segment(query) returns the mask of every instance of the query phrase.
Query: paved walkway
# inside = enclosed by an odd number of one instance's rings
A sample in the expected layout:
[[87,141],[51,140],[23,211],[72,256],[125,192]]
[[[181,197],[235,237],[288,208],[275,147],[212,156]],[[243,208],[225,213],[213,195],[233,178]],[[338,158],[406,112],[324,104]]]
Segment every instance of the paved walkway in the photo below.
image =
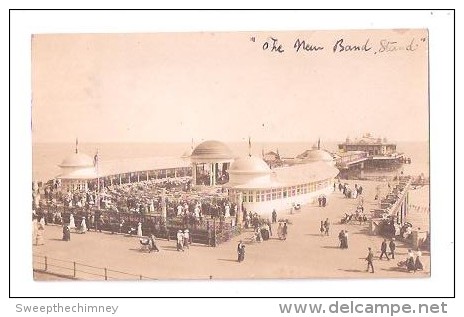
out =
[[[162,252],[156,253],[141,253],[138,238],[106,233],[89,232],[85,234],[73,234],[70,242],[61,241],[61,226],[47,226],[45,233],[45,245],[32,247],[34,254],[46,255],[51,258],[73,261],[99,267],[106,267],[110,269],[160,279],[187,279],[280,278],[326,278],[429,277],[430,254],[423,252],[424,272],[408,273],[397,267],[397,262],[406,258],[407,247],[397,242],[397,256],[395,260],[374,260],[375,274],[366,273],[367,262],[364,260],[367,254],[367,247],[372,247],[378,257],[382,237],[372,236],[367,233],[368,225],[351,224],[345,225],[340,224],[341,216],[346,212],[353,212],[357,206],[358,200],[345,198],[337,191],[328,197],[328,207],[305,206],[295,214],[278,214],[278,218],[288,218],[292,223],[289,227],[289,234],[286,241],[281,241],[274,237],[261,243],[247,243],[247,238],[252,235],[251,231],[245,232],[240,236],[215,248],[199,245],[193,245],[184,252],[176,251],[176,241],[157,240]],[[374,207],[375,188],[378,183],[370,182],[356,182],[364,187],[364,203],[366,212]],[[338,248],[338,232],[343,229],[348,230],[349,249],[343,250]],[[246,242],[246,251],[245,262],[237,263],[236,247],[240,238]],[[329,218],[331,225],[331,236],[321,236],[319,232],[320,221]],[[86,279],[96,279],[90,275],[80,277]],[[273,225],[273,233],[277,232],[277,226]],[[355,182],[349,182],[352,188]]]

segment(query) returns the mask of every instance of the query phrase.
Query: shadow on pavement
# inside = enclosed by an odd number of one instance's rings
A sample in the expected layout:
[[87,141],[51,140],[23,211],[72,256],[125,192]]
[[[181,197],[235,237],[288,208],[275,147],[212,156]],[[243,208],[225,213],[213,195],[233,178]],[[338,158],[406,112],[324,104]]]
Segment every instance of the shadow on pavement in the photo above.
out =
[[354,269],[338,269],[341,271],[353,273],[359,273],[364,272],[368,273],[364,270]]
[[178,251],[176,246],[165,246],[161,247],[161,250],[166,251],[182,252],[183,251]]
[[235,259],[217,259],[220,261],[233,262],[237,262],[237,263],[239,262]]

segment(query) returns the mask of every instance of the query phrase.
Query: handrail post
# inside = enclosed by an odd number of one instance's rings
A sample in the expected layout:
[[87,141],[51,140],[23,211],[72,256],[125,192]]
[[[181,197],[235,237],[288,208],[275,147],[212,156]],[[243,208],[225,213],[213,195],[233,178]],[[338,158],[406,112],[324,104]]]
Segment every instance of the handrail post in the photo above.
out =
[[214,226],[213,231],[214,238],[213,239],[213,246],[216,247],[216,218],[214,218],[213,225]]
[[140,275],[140,280],[142,280],[142,275]]
[[44,270],[47,271],[48,267],[48,265],[47,256],[44,256],[44,262],[45,266]]
[[73,262],[73,277],[76,278],[76,262]]
[[105,281],[106,280],[108,279],[107,272],[107,268],[104,268]]

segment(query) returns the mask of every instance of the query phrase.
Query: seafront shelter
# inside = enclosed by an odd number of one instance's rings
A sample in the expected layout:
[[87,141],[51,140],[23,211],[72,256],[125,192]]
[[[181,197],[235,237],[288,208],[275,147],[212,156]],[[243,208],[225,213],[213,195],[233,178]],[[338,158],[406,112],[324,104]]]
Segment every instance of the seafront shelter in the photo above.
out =
[[89,181],[97,179],[97,171],[95,167],[94,160],[87,154],[79,152],[77,147],[74,153],[67,156],[59,165],[61,172],[56,178],[56,179],[60,180],[60,186],[61,190],[66,192],[77,191],[85,191],[89,189]]
[[316,161],[308,163],[276,168],[271,170],[267,164],[260,158],[253,156],[247,156],[235,160],[231,165],[229,169],[229,173],[230,181],[224,186],[228,189],[230,201],[242,204],[247,211],[255,212],[261,215],[269,216],[273,210],[279,211],[284,210],[288,210],[297,205],[302,205],[311,203],[321,195],[327,195],[333,191],[333,185],[334,179],[338,174],[338,169],[324,161]]
[[304,152],[296,156],[296,157],[292,162],[295,164],[309,163],[321,161],[333,166],[335,163],[334,157],[328,151],[315,147],[312,148],[312,149],[304,151]]
[[212,186],[221,185],[227,183],[229,179],[228,170],[231,163],[234,159],[233,153],[224,143],[213,140],[209,140],[204,142],[203,142],[194,148],[190,157],[192,169],[193,184],[196,186]]
[[192,177],[192,171],[189,162],[177,157],[164,157],[136,158],[121,160],[99,161],[97,154],[93,159],[88,155],[84,153],[80,153],[76,147],[75,153],[68,156],[60,163],[61,172],[56,178],[60,183],[60,189],[65,192],[95,190],[97,190],[99,184],[101,188],[107,186],[141,182],[142,181],[183,177]]

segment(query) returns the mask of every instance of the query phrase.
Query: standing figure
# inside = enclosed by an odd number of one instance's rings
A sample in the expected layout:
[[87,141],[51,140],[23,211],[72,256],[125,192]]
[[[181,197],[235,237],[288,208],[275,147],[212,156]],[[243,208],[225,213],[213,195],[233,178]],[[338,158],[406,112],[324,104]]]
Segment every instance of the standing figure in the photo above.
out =
[[188,250],[190,241],[189,231],[188,229],[185,229],[183,234],[184,240],[184,245]]
[[152,235],[151,233],[150,238],[150,252],[152,251],[159,252],[159,248],[158,248],[156,243],[156,239],[153,233]]
[[406,264],[408,272],[414,271],[415,273],[416,271],[416,269],[414,257],[414,252],[413,254],[412,250],[408,250],[408,259],[406,260]]
[[287,224],[285,221],[282,229],[282,236],[283,240],[287,240],[286,239],[288,233],[288,229]]
[[324,220],[325,235],[329,236],[330,224],[329,220],[327,217],[325,221]]
[[388,261],[389,260],[390,260],[387,253],[387,244],[386,239],[384,239],[381,245],[381,253],[379,258],[382,259],[383,255],[385,255]]
[[142,227],[142,226],[141,222],[138,222],[137,231],[137,235],[138,237],[142,237],[143,236]]
[[230,218],[230,207],[231,206],[227,205],[225,207],[225,212],[224,217],[228,218],[229,216]]
[[277,214],[275,208],[272,213],[272,223],[276,223],[277,221]]
[[324,221],[321,221],[320,225],[320,229],[321,235],[324,235],[325,230]]
[[395,238],[392,238],[389,243],[390,254],[393,260],[394,258],[395,260],[395,253],[396,245],[394,241],[395,241]]
[[85,217],[83,217],[81,222],[80,233],[85,233],[87,232],[87,228],[86,224]]
[[63,227],[63,240],[66,241],[70,241],[70,229],[68,225],[66,223]]
[[182,231],[183,230],[178,230],[177,235],[177,251],[184,251],[183,246],[184,241],[184,237]]
[[241,239],[237,247],[237,250],[238,262],[242,262],[243,260],[242,252],[242,248],[243,244]]
[[74,217],[72,213],[71,212],[70,217],[69,228],[72,229],[76,228]]
[[255,231],[256,239],[257,242],[262,242],[263,240],[262,233],[261,235],[261,231],[258,227]]
[[371,273],[374,273],[374,268],[373,263],[374,255],[372,250],[369,246],[368,250],[368,254],[366,258],[367,263],[368,261],[366,272],[370,271],[369,270],[370,267],[371,269]]
[[338,236],[338,237],[340,241],[340,248],[344,249],[348,249],[348,231],[346,230],[341,230]]
[[339,246],[342,250],[344,247],[344,230],[341,230],[338,235],[339,240],[340,244]]
[[35,245],[43,245],[44,243],[44,236],[45,227],[44,218],[42,217],[37,226],[36,237]]
[[240,251],[240,262],[244,261],[245,255],[245,245],[242,244]]
[[280,241],[282,239],[283,231],[282,223],[280,222],[279,221],[278,230],[278,237]]
[[421,270],[422,272],[423,268],[423,265],[420,258],[421,258],[422,254],[423,253],[419,250],[421,249],[417,249],[415,263],[415,270],[418,271],[416,270]]

